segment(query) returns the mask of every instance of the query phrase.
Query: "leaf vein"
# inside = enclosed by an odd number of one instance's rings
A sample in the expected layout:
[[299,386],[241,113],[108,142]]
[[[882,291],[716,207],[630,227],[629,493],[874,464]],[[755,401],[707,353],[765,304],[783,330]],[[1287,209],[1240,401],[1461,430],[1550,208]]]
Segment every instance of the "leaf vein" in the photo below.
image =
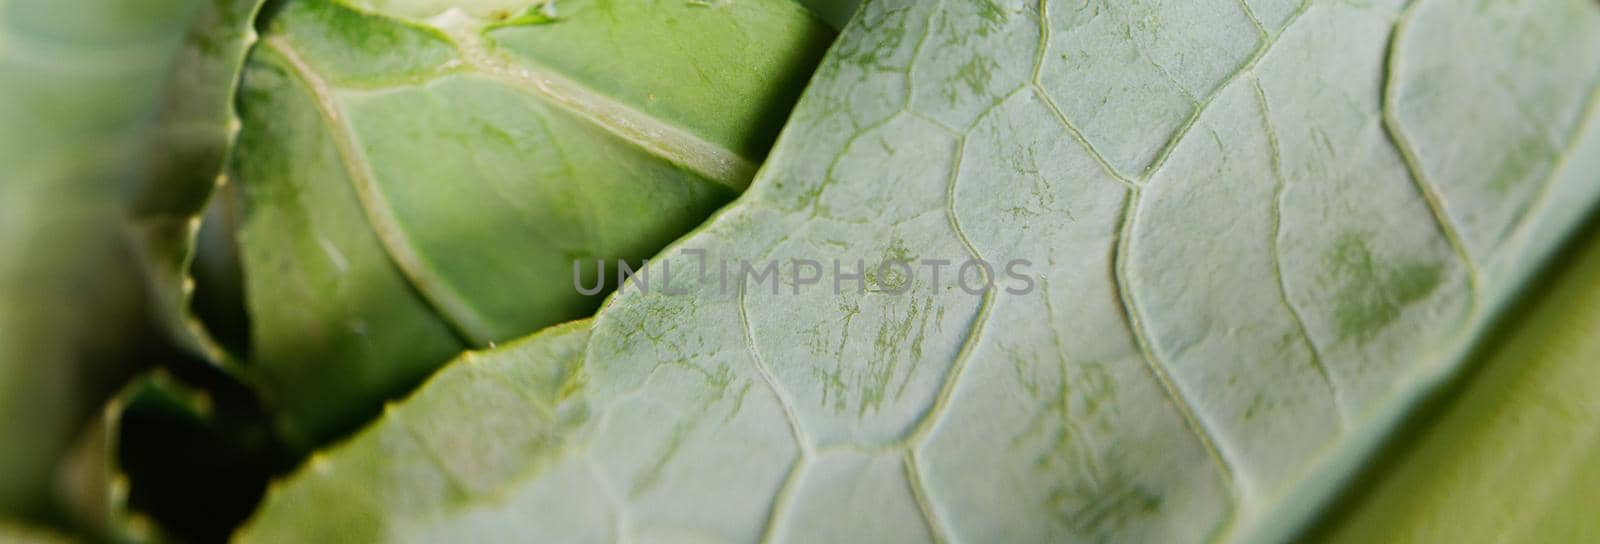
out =
[[1199,102],[1189,116],[1158,153],[1155,159],[1145,170],[1138,180],[1141,185],[1149,181],[1164,165],[1173,153],[1179,142],[1183,140],[1196,124],[1199,119],[1216,101],[1221,94],[1232,87],[1242,76],[1253,71],[1257,65],[1281,40],[1300,19],[1312,4],[1311,0],[1305,0],[1288,19],[1278,33],[1269,37],[1247,58],[1245,62],[1212,90],[1203,101]]
[[491,329],[471,305],[429,272],[418,250],[412,246],[401,231],[400,223],[386,199],[376,187],[370,167],[349,129],[348,123],[332,96],[329,87],[282,37],[272,37],[261,41],[285,59],[311,95],[318,111],[326,124],[351,184],[382,246],[402,274],[458,336],[476,345],[486,345],[492,340]]
[[1596,117],[1600,117],[1600,78],[1597,78],[1591,89],[1585,105],[1580,111],[1578,121],[1572,129],[1562,147],[1561,153],[1533,199],[1528,211],[1515,228],[1512,239],[1520,241],[1530,233],[1535,210],[1546,207],[1552,197],[1554,186],[1559,176],[1565,172],[1569,159],[1578,153],[1577,147],[1583,141],[1583,136],[1595,122]]
[[740,192],[749,186],[759,166],[725,148],[704,140],[688,131],[660,120],[592,90],[553,71],[535,68],[525,61],[512,63],[496,55],[478,32],[446,19],[437,23],[455,42],[465,61],[479,72],[551,103],[638,147],[714,182]]
[[1342,392],[1327,366],[1320,347],[1310,333],[1301,310],[1289,295],[1289,291],[1282,265],[1283,254],[1280,248],[1283,235],[1283,205],[1287,190],[1287,180],[1283,173],[1281,149],[1276,128],[1272,122],[1265,91],[1258,78],[1251,78],[1269,145],[1272,172],[1275,182],[1272,209],[1272,232],[1270,236],[1271,260],[1279,296],[1290,313],[1296,329],[1305,342],[1311,357],[1313,366],[1327,387],[1339,414],[1341,426],[1348,426],[1348,413]]
[[1469,313],[1475,313],[1481,291],[1480,272],[1457,226],[1449,214],[1446,203],[1436,184],[1429,180],[1418,156],[1414,145],[1404,131],[1396,112],[1398,108],[1397,77],[1399,70],[1399,52],[1411,15],[1422,2],[1414,0],[1398,15],[1389,40],[1385,69],[1381,110],[1382,123],[1390,143],[1400,155],[1411,182],[1421,195],[1429,209],[1431,217],[1467,271],[1471,294]]
[[[968,366],[977,343],[983,332],[992,310],[995,290],[991,288],[985,291],[951,367],[945,375],[933,403],[916,424],[906,442],[913,447],[930,432],[932,427],[947,408],[956,386]],[[963,136],[956,143],[956,151],[946,189],[945,202],[945,213],[950,227],[964,248],[974,260],[982,262],[983,258],[962,228],[955,207],[955,192],[961,170],[967,142]],[[985,285],[994,285],[988,271],[980,267],[978,272],[984,276]]]
[[1038,9],[1041,41],[1034,62],[1033,70],[1028,86],[1069,134],[1096,162],[1112,179],[1130,189],[1137,188],[1136,183],[1125,177],[1112,166],[1087,138],[1078,127],[1071,122],[1049,94],[1041,81],[1043,68],[1053,31],[1049,21],[1049,0],[1039,0]]
[[939,521],[932,504],[925,482],[917,465],[917,456],[914,448],[908,448],[903,455],[902,460],[908,486],[914,500],[934,542],[941,543],[951,542],[948,532]]
[[1238,495],[1240,484],[1231,464],[1219,449],[1214,431],[1201,420],[1193,404],[1175,383],[1164,365],[1158,359],[1129,285],[1127,260],[1131,251],[1132,237],[1141,195],[1139,190],[1130,190],[1128,194],[1113,260],[1113,281],[1127,326],[1132,335],[1145,367],[1179,413],[1187,429],[1194,435],[1233,494]]
[[[748,350],[763,381],[779,402],[792,436],[799,451],[769,509],[762,535],[761,542],[773,542],[783,514],[789,506],[800,472],[814,453],[814,446],[804,432],[787,391],[777,383],[756,343],[752,322],[748,314],[746,281],[740,281],[737,299],[738,309],[745,342]],[[768,248],[761,260],[766,262],[782,239]]]

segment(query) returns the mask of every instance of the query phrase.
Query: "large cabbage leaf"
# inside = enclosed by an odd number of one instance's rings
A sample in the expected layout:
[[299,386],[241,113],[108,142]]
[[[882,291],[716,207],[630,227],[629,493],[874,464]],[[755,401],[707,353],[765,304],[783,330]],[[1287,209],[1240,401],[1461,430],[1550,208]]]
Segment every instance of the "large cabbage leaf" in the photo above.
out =
[[[480,376],[465,384],[438,383],[349,443],[317,457],[276,492],[244,533],[246,540],[281,541],[336,535],[405,540],[532,535],[551,541],[647,540],[989,541],[1273,539],[1294,533],[1351,483],[1411,409],[1463,371],[1506,308],[1600,196],[1600,128],[1593,121],[1600,70],[1600,6],[1588,1],[1316,1],[1032,2],[878,0],[865,4],[837,42],[755,183],[736,204],[656,258],[656,285],[627,288],[602,309],[562,410],[586,415],[568,428],[533,410],[519,432],[505,419],[521,386]],[[782,272],[782,285],[745,282],[741,290],[689,279],[705,257],[734,262],[842,261],[845,274],[884,260],[987,260],[996,269],[946,267],[944,282],[885,269],[819,287]],[[954,277],[1015,288],[969,293]],[[1021,284],[998,265],[1028,260]],[[497,432],[459,433],[453,426],[495,425]],[[668,268],[678,271],[674,290],[659,285]]]

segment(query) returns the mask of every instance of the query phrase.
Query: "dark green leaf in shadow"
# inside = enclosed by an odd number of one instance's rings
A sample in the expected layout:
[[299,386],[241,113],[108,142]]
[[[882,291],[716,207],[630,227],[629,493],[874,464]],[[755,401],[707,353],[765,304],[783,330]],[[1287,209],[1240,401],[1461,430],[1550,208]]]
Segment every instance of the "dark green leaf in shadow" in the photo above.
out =
[[208,382],[208,388],[195,387],[163,370],[138,378],[109,402],[100,418],[85,431],[61,475],[60,487],[82,525],[110,540],[132,542],[222,542],[256,506],[270,477],[288,467],[288,458],[270,433],[268,422],[243,386],[209,368],[190,368]]

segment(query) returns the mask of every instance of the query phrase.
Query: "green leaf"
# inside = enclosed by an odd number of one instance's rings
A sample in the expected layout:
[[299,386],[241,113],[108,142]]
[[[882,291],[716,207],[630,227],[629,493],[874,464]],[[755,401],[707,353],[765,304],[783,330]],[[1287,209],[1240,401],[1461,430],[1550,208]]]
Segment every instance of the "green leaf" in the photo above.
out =
[[228,177],[238,187],[239,245],[250,328],[248,377],[280,413],[280,431],[298,447],[310,447],[368,420],[383,400],[404,392],[465,347],[488,347],[560,322],[591,315],[601,300],[573,289],[575,261],[583,264],[585,286],[597,281],[596,258],[643,260],[737,195],[748,182],[833,33],[791,0],[726,3],[561,1],[546,19],[518,16],[492,1],[443,10],[441,3],[304,0],[285,3],[266,17],[262,39],[245,66],[238,103],[242,126]]
[[[754,184],[738,202],[651,261],[656,284],[623,290],[598,314],[570,403],[588,417],[529,458],[514,478],[482,478],[475,468],[507,437],[540,436],[548,425],[466,435],[383,422],[314,461],[269,498],[242,538],[275,541],[341,537],[429,541],[533,535],[548,541],[666,540],[915,541],[1281,540],[1317,518],[1420,402],[1458,375],[1529,281],[1600,198],[1600,126],[1593,121],[1600,70],[1600,6],[1588,1],[1301,3],[1280,0],[1120,3],[877,0],[864,5],[836,43]],[[735,277],[741,289],[683,279],[700,261],[686,249],[732,263],[785,263],[781,284]],[[383,464],[384,437],[406,432],[464,455],[397,467]],[[945,267],[943,282],[875,267],[885,260],[994,262],[995,269]],[[834,260],[866,277],[802,286],[793,259]],[[406,405],[407,409],[469,427],[504,413]],[[311,498],[334,489],[364,497],[378,480],[387,486],[364,501]],[[440,382],[417,397],[472,398]],[[660,286],[670,265],[683,293]],[[997,284],[979,295],[957,281]],[[333,512],[305,505],[353,505]]]
[[[226,203],[213,201],[212,195],[227,182],[221,174],[239,123],[233,108],[239,72],[245,55],[257,38],[252,23],[265,0],[205,0],[192,18],[170,76],[149,153],[150,162],[131,212],[131,236],[140,252],[157,310],[170,337],[187,349],[233,370],[237,363],[192,311],[199,285],[219,290],[213,279],[230,275],[216,270],[230,262],[225,258],[196,258],[196,244],[204,240],[212,254],[228,255],[232,250],[227,237],[211,236],[201,238],[201,216],[211,205],[215,223],[228,223]],[[198,269],[201,285],[191,273],[191,267]]]
[[0,377],[0,506],[0,513],[39,519],[50,514],[49,483],[52,467],[78,428],[128,373],[139,352],[157,351],[142,323],[144,301],[137,279],[122,272],[135,266],[122,242],[119,222],[153,112],[182,27],[197,3],[191,0],[0,0],[0,177]]
[[[296,520],[296,524],[277,524],[272,516],[258,522],[262,527],[247,538],[267,542],[292,541],[312,535],[344,541],[374,541],[401,537],[392,528],[415,515],[419,521],[434,513],[470,506],[481,494],[534,468],[558,461],[573,438],[570,433],[588,420],[581,401],[571,395],[582,386],[582,353],[590,335],[588,320],[557,326],[493,350],[466,353],[436,375],[406,402],[390,406],[376,423],[346,442],[334,456],[313,455],[292,487],[274,492],[280,512],[268,514]],[[546,505],[552,514],[576,507],[580,515],[586,505],[556,502]],[[526,534],[519,540],[548,541]],[[576,527],[604,532],[605,526]],[[579,515],[570,520],[581,525],[586,518]],[[568,475],[580,482],[584,473]]]

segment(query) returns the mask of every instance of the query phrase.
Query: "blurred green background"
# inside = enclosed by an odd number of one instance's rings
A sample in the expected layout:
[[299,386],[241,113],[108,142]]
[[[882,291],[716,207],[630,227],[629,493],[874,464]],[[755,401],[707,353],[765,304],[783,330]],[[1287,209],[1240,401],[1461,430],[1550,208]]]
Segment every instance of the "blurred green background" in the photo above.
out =
[[94,409],[139,366],[173,354],[146,323],[142,282],[126,245],[122,226],[123,206],[136,179],[171,61],[187,22],[199,6],[199,0],[0,0],[0,213],[0,513],[37,523],[61,521],[61,514],[50,496],[56,465]]

